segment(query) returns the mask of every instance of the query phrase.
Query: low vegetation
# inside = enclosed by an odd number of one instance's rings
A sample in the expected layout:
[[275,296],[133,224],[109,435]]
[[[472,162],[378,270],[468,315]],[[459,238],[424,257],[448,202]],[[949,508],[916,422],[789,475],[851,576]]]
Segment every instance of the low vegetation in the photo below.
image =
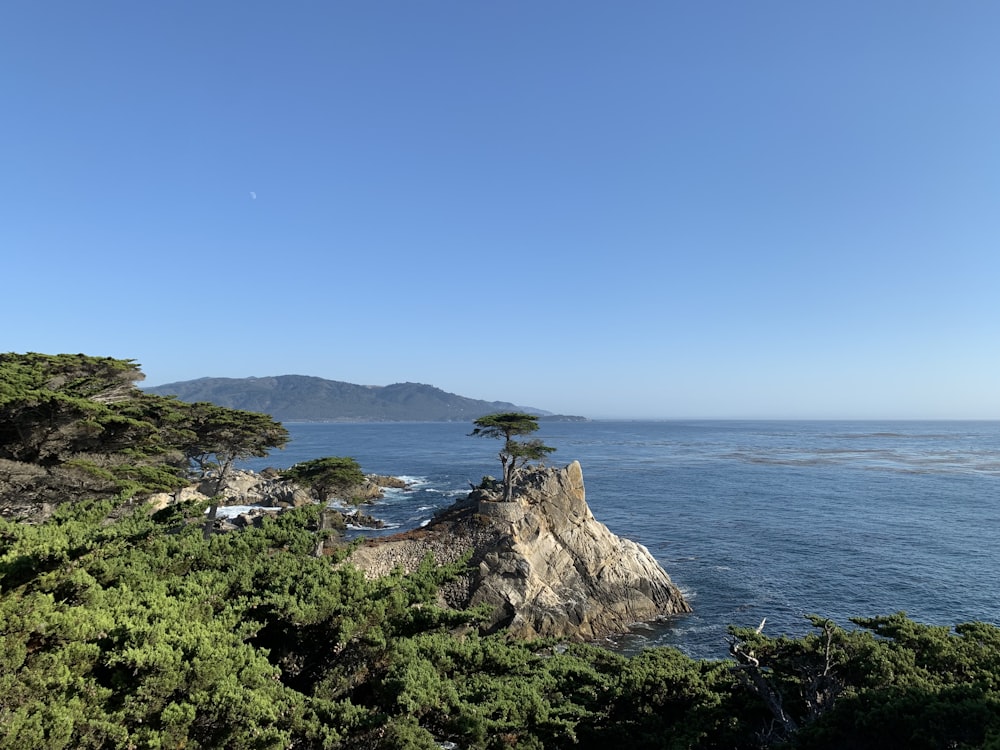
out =
[[[486,750],[505,748],[802,748],[1000,748],[1000,627],[974,622],[950,628],[920,625],[899,614],[856,621],[846,628],[816,617],[812,634],[798,639],[773,638],[752,629],[732,629],[728,659],[694,660],[670,648],[650,648],[631,658],[594,646],[478,635],[479,612],[440,608],[435,591],[462,568],[424,564],[418,571],[369,581],[338,555],[315,557],[320,506],[285,512],[238,533],[202,535],[199,508],[171,507],[152,515],[137,501],[137,481],[123,468],[106,489],[72,493],[41,523],[0,520],[0,748],[458,748]],[[43,378],[46,394],[28,395],[37,408],[16,404],[16,383],[2,375],[10,356],[0,362],[0,444],[9,463],[56,458],[45,467],[62,466],[81,454],[114,467],[152,467],[165,481],[143,480],[147,489],[172,486],[192,470],[175,451],[168,420],[158,423],[136,404],[128,405],[134,366],[100,360],[103,384]],[[44,424],[46,433],[18,445],[17,429]],[[114,432],[117,428],[141,437],[136,453]],[[146,402],[147,406],[183,413],[173,400]],[[55,397],[65,385],[73,392],[62,401]],[[101,428],[77,424],[70,413]],[[17,490],[3,483],[4,498]]]

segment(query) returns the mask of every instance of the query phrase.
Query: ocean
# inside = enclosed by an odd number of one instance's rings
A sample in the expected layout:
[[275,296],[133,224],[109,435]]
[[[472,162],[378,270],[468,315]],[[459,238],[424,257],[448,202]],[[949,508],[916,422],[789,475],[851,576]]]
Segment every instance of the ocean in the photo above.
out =
[[[608,644],[629,653],[650,645],[671,645],[696,658],[725,658],[727,625],[756,627],[766,617],[765,634],[798,636],[810,631],[806,616],[813,613],[849,627],[849,618],[904,612],[920,622],[947,626],[976,619],[1000,625],[1000,422],[646,421],[543,422],[536,436],[557,449],[547,463],[560,466],[578,459],[583,467],[587,500],[595,516],[617,534],[646,545],[691,602],[694,613],[638,628]],[[419,526],[487,475],[499,476],[498,440],[469,436],[471,423],[287,423],[291,444],[267,458],[245,463],[248,468],[283,467],[308,459],[331,455],[355,457],[365,472],[407,477],[413,485],[366,509],[391,525],[386,534]]]

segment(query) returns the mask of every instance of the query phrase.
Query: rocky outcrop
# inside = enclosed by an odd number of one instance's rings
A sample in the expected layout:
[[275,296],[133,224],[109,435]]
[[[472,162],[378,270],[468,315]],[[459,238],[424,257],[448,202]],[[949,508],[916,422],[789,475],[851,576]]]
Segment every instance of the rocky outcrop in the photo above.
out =
[[196,501],[205,501],[212,497],[220,497],[220,505],[246,505],[273,508],[298,507],[316,502],[308,490],[279,476],[269,476],[251,471],[233,470],[220,483],[214,478],[206,478],[198,483],[181,489],[173,493],[158,493],[151,496],[147,501],[153,509],[159,509],[172,504]]
[[409,486],[404,480],[395,477],[380,475],[366,475],[364,482],[344,492],[342,500],[354,502],[371,502],[375,500],[384,498],[384,488],[405,489]]
[[229,473],[220,485],[215,479],[210,478],[201,482],[196,489],[207,498],[219,494],[223,499],[223,504],[257,505],[265,507],[299,507],[316,502],[309,490],[300,486],[293,482],[277,477],[267,477],[250,471],[236,470]]
[[[208,500],[212,497],[221,498],[220,506],[252,506],[237,516],[220,518],[215,521],[216,531],[230,531],[258,525],[267,512],[313,504],[319,502],[308,489],[281,477],[279,472],[268,470],[259,474],[252,471],[234,470],[220,483],[211,478],[203,480],[198,484],[183,488],[174,493],[161,493],[151,496],[148,501],[151,510],[155,511],[174,504]],[[321,528],[343,531],[349,527],[375,529],[385,528],[385,522],[358,510],[346,511],[327,508],[322,515]],[[384,497],[383,488],[407,488],[406,482],[398,478],[378,475],[366,475],[364,482],[351,490],[349,496],[353,499],[362,498],[366,503]]]
[[510,502],[499,502],[500,495],[478,490],[433,520],[426,528],[371,542],[355,551],[349,560],[371,576],[383,575],[397,566],[412,570],[429,551],[439,563],[453,562],[471,551],[468,574],[441,591],[445,603],[462,607],[488,604],[493,614],[486,631],[504,629],[518,637],[554,636],[588,640],[626,631],[632,623],[691,610],[681,593],[643,545],[618,537],[594,518],[586,502],[582,470],[577,461],[562,469],[540,468],[524,473]]

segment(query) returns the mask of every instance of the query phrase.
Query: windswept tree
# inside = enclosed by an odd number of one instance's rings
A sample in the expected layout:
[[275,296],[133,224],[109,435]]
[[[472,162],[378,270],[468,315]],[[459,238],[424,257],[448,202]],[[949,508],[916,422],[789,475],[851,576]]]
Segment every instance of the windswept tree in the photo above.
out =
[[211,536],[219,505],[219,494],[231,468],[237,460],[267,456],[271,448],[282,448],[289,438],[286,428],[266,414],[232,409],[205,402],[188,403],[177,402],[182,414],[180,425],[174,425],[174,429],[181,428],[179,433],[187,436],[182,446],[187,459],[198,474],[203,478],[211,474],[215,481],[215,488],[204,528],[205,537]]
[[206,403],[191,404],[169,397],[145,393],[134,384],[145,378],[135,361],[74,354],[0,353],[0,500],[15,509],[15,517],[42,518],[57,504],[114,496],[127,500],[156,492],[173,491],[187,484],[191,475],[216,470],[219,482],[237,459],[265,456],[271,448],[283,446],[288,438],[286,429],[267,415],[230,409]]
[[365,481],[365,477],[357,461],[353,458],[332,456],[298,463],[282,472],[283,476],[312,489],[321,501],[325,501],[331,496],[342,496]]
[[519,441],[514,438],[533,433],[539,429],[537,416],[519,412],[507,412],[487,415],[474,421],[475,428],[470,435],[490,437],[503,440],[504,444],[499,453],[503,476],[503,499],[509,502],[512,498],[514,486],[519,468],[531,461],[541,461],[557,449],[545,445],[540,439]]
[[272,448],[281,448],[286,444],[289,436],[285,427],[266,414],[233,409],[206,402],[186,403],[176,402],[182,416],[179,427],[186,431],[185,455],[201,478],[213,473],[219,488],[235,461],[255,457],[266,457]]
[[2,353],[0,357],[0,458],[49,466],[59,465],[71,457],[84,453],[114,452],[144,444],[155,426],[126,412],[128,405],[143,394],[133,383],[144,378],[137,364],[130,360],[67,354],[58,355]]
[[15,517],[44,517],[54,505],[86,498],[118,496],[124,499],[153,492],[172,490],[185,484],[184,455],[164,437],[160,421],[176,409],[163,398],[145,394],[133,384],[144,377],[137,364],[129,360],[73,354],[4,353],[0,355],[0,499],[15,510]]

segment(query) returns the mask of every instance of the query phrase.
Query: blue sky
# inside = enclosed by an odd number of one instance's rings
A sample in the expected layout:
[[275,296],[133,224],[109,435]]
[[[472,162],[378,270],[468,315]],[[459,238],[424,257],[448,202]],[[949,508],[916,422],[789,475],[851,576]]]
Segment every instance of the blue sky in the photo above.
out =
[[0,7],[0,236],[3,261],[0,351],[78,352],[135,359],[152,385],[195,378],[303,374],[363,384],[422,381],[455,393],[599,418],[1000,418],[1000,4],[993,2],[468,2],[9,2]]

